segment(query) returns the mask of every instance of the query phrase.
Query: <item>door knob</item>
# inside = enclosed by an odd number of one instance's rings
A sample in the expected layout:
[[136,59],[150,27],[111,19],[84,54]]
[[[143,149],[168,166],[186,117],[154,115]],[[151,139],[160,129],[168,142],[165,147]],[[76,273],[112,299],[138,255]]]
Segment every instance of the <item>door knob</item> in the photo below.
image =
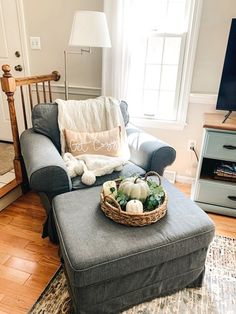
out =
[[23,69],[21,65],[18,65],[13,68],[17,71],[22,71]]
[[19,58],[20,57],[20,53],[21,52],[17,51],[15,52],[15,56]]

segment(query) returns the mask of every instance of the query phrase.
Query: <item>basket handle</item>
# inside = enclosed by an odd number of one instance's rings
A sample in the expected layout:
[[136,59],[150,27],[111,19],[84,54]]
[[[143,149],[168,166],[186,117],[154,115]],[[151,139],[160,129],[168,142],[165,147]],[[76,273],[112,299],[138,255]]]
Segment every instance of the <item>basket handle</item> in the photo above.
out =
[[113,202],[118,209],[120,213],[121,212],[121,208],[119,203],[118,203],[116,199],[115,199],[111,196],[110,195],[106,195],[105,197],[104,195],[104,202],[110,204],[108,201],[109,200]]
[[159,180],[158,185],[161,185],[161,178],[159,174],[157,172],[153,171],[150,171],[146,173],[144,179],[146,181],[148,180],[146,179],[150,176],[157,176],[158,178],[158,182]]

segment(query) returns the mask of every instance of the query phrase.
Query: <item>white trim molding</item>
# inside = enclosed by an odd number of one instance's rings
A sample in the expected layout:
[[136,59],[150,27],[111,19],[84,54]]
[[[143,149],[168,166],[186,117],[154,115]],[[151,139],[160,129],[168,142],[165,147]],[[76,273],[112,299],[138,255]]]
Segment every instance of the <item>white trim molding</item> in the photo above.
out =
[[190,13],[191,19],[191,24],[188,33],[185,50],[184,62],[181,86],[180,91],[179,104],[177,120],[179,122],[183,125],[186,122],[189,103],[189,96],[191,87],[191,83],[193,74],[195,57],[196,56],[197,44],[199,33],[201,17],[203,0],[192,0],[191,15]]
[[217,94],[211,94],[195,93],[191,93],[189,99],[189,103],[194,104],[201,104],[212,105],[216,105],[217,99]]
[[[68,87],[69,91],[69,95],[75,95],[88,96],[97,97],[101,95],[101,88],[99,87],[80,86],[79,86],[70,86]],[[52,83],[51,88],[52,93],[62,94],[65,95],[65,86],[61,84],[53,84]],[[42,85],[39,84],[39,91],[43,93],[43,89]],[[36,91],[36,87],[34,86],[32,86],[32,90],[35,91]]]
[[[76,95],[89,96],[94,96],[96,97],[101,95],[101,87],[80,86],[75,86],[70,85],[72,86],[68,86],[68,94]],[[52,92],[55,93],[61,93],[65,94],[65,86],[63,85],[53,85],[52,88]]]
[[195,177],[184,176],[180,175],[176,175],[176,182],[184,183],[189,184],[193,184],[195,181],[196,180]]
[[23,62],[24,66],[24,72],[25,76],[31,75],[30,74],[30,68],[29,57],[27,41],[27,37],[26,26],[24,10],[23,0],[16,0],[16,4],[18,19],[19,30],[21,43],[22,55]]

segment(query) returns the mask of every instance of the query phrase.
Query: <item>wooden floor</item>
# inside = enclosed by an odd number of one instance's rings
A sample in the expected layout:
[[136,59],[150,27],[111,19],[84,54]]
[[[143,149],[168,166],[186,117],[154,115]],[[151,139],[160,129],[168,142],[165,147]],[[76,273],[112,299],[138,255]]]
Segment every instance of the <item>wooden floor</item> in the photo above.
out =
[[[37,195],[31,192],[21,197],[16,201],[1,212],[0,213],[0,310],[0,314],[6,313],[13,314],[27,313],[47,284],[59,266],[59,261],[57,253],[58,247],[49,242],[49,240],[41,238],[42,225],[45,217],[44,211]],[[233,218],[210,214],[216,225],[216,233],[222,235],[236,238],[236,220]],[[183,191],[188,197],[190,194],[190,186],[177,183],[177,187]]]
[[0,314],[4,313],[15,314],[25,313],[29,310],[43,290],[59,266],[58,247],[49,242],[49,240],[41,238],[42,225],[45,219],[45,215],[38,196],[31,192],[20,198],[7,208],[0,212]]

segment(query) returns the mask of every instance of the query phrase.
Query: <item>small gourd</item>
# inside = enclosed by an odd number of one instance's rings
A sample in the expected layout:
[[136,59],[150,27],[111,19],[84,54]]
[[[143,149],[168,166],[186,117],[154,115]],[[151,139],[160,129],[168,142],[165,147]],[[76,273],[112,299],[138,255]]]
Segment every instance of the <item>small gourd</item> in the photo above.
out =
[[130,200],[126,205],[126,212],[129,213],[139,213],[137,214],[143,213],[143,205],[141,201],[134,199],[135,200]]
[[130,177],[125,179],[120,183],[119,190],[120,191],[121,191],[131,199],[136,199],[142,201],[140,202],[144,202],[149,195],[150,194],[150,190],[148,185],[147,182],[142,179],[138,177]]
[[114,181],[107,181],[103,183],[103,190],[104,196],[106,196],[110,195],[114,197],[116,197],[117,193],[117,189],[116,182]]

